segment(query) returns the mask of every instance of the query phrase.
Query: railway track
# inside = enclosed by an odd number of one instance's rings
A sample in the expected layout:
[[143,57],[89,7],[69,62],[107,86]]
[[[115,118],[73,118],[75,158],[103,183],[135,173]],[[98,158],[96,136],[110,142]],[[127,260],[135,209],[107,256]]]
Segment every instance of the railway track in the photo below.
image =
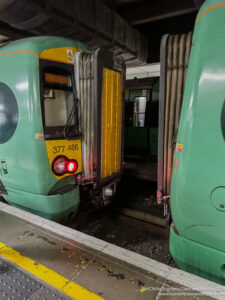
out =
[[74,228],[89,235],[94,236],[100,239],[132,251],[146,256],[161,262],[174,266],[173,261],[169,252],[169,229],[165,225],[165,220],[157,216],[145,214],[145,219],[140,219],[140,212],[126,208],[127,209],[118,209],[109,206],[101,210],[95,211],[89,211],[89,213],[81,214],[72,226]]
[[[139,227],[150,232],[151,233],[164,238],[169,238],[169,228],[167,228],[163,218],[161,218],[154,216],[150,215],[146,215],[146,219],[143,219],[139,218],[139,214],[138,210],[136,215],[135,211],[127,209],[128,210],[123,210],[120,212],[118,212],[116,216],[118,221],[120,221],[133,227]],[[162,224],[158,224],[158,222],[160,223]]]

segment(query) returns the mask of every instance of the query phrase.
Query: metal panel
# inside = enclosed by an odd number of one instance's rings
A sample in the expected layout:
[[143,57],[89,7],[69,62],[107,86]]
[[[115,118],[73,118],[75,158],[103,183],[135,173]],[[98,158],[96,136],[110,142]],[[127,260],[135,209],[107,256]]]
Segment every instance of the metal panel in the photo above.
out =
[[121,86],[121,73],[108,69],[104,69],[104,81],[103,85],[102,106],[102,146],[101,175],[102,178],[105,178],[114,174],[120,171],[121,155],[121,122],[122,118],[121,111],[121,100],[122,95]]
[[[125,67],[122,59],[114,56],[110,51],[103,49],[99,49],[92,53],[76,53],[75,58],[75,69],[76,85],[79,103],[79,116],[80,128],[82,135],[83,178],[83,179],[96,182],[97,186],[106,184],[106,182],[110,182],[115,177],[119,176],[121,170],[123,155],[123,113],[123,97],[125,77]],[[115,165],[111,166],[114,159]]]
[[98,186],[102,186],[112,181],[117,177],[121,175],[122,164],[123,156],[123,122],[124,118],[123,114],[124,108],[124,101],[120,101],[121,107],[121,126],[120,149],[120,162],[119,160],[120,167],[118,171],[113,173],[109,176],[102,178],[102,149],[102,130],[103,122],[102,124],[103,108],[103,94],[104,84],[103,86],[104,78],[104,70],[107,69],[121,73],[121,99],[125,99],[124,93],[125,87],[125,65],[123,59],[120,57],[113,56],[113,54],[109,51],[104,49],[100,49],[95,52],[94,67],[94,72],[96,80],[94,86],[94,94],[96,109],[96,119],[95,121],[97,125],[96,128],[96,146],[97,152],[95,157],[96,159],[95,163],[97,170],[97,182]]
[[167,120],[166,129],[165,133],[166,141],[164,139],[164,166],[165,170],[164,174],[165,178],[164,183],[164,190],[166,191],[166,195],[170,193],[170,183],[172,171],[172,167],[174,144],[174,140],[175,110],[177,98],[177,90],[178,70],[179,46],[180,35],[175,35],[173,41],[171,39],[172,60],[171,57],[169,61],[168,69],[171,68],[171,82],[170,87],[168,84],[168,91],[170,90],[168,101],[168,105],[166,105],[166,114]]
[[162,199],[163,181],[164,175],[163,177],[164,169],[163,164],[164,135],[164,124],[165,126],[164,119],[165,112],[166,84],[166,73],[167,67],[166,69],[167,47],[168,39],[169,35],[164,35],[161,40],[160,53],[160,85],[159,106],[159,117],[158,138],[158,157],[157,178],[157,202],[160,203]]
[[93,158],[94,152],[94,107],[93,100],[94,102],[93,93],[93,82],[94,78],[93,67],[93,53],[77,53],[75,56],[75,73],[77,94],[79,101],[79,118],[80,130],[82,134],[82,147],[83,169],[83,176],[90,179],[94,177],[94,162]]
[[158,177],[157,200],[159,204],[164,199],[169,198],[173,163],[173,159],[176,143],[176,139],[178,128],[185,82],[190,52],[192,36],[192,32],[188,34],[176,35],[164,35],[161,42],[161,51],[160,58],[161,62],[160,85],[159,119],[158,159]]
[[124,27],[124,21],[125,23],[124,19],[117,14],[114,14],[114,33],[115,39],[117,39],[120,44],[120,45],[124,45],[124,34],[125,34],[123,30],[120,29]]

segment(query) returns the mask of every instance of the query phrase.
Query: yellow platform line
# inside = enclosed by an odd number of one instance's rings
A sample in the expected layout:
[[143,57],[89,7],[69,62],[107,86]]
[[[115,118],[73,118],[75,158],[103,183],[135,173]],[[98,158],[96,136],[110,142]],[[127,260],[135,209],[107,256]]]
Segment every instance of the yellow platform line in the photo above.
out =
[[66,278],[52,270],[41,264],[37,264],[34,260],[28,257],[23,256],[12,248],[6,246],[4,243],[0,242],[0,256],[4,257],[10,262],[18,266],[52,286],[61,292],[62,292],[74,299],[79,300],[102,300],[103,298],[98,295],[91,292],[78,284],[74,282],[71,282]]

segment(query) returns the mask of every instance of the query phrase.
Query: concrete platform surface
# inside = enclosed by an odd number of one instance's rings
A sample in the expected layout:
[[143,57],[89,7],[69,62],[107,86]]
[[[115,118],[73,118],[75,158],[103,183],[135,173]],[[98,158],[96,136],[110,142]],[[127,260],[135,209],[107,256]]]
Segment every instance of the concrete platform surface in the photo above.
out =
[[219,285],[155,261],[140,255],[89,236],[77,231],[4,204],[0,202],[0,299],[62,299],[86,299],[91,300],[110,299],[114,300],[121,299],[158,299],[199,299],[203,300],[210,299],[225,299],[225,288]]

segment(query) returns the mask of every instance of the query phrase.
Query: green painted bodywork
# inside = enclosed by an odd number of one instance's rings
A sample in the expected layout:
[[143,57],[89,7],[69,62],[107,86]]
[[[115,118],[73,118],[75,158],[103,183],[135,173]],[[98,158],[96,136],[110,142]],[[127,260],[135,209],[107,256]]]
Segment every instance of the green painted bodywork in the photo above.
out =
[[[178,234],[171,229],[170,243],[170,250],[178,266],[183,269],[209,279],[225,284],[225,236],[224,231],[225,219],[225,140],[223,135],[221,122],[223,105],[225,100],[225,32],[225,5],[211,10],[202,15],[195,27],[188,72],[178,132],[177,143],[183,144],[183,152],[175,152],[171,191],[171,207],[173,221]],[[198,15],[208,8],[225,1],[206,0]]]
[[64,194],[48,195],[32,194],[32,193],[8,188],[9,196],[3,197],[15,206],[36,214],[48,219],[55,221],[62,222],[66,222],[70,221],[72,217],[76,214],[78,208],[80,195],[79,188],[74,189],[71,191]]
[[193,241],[182,236],[178,235],[174,232],[173,228],[171,226],[170,233],[170,250],[174,257],[179,268],[202,277],[216,282],[224,285],[225,269],[225,252],[212,247],[209,247],[196,241]]
[[[0,77],[0,81],[8,85],[13,92],[17,100],[19,111],[19,121],[15,133],[9,141],[0,145],[0,160],[5,159],[7,166],[8,174],[0,173],[0,178],[5,187],[8,192],[8,196],[4,195],[5,199],[12,204],[46,217],[56,220],[64,219],[64,214],[76,211],[79,203],[79,189],[76,189],[71,192],[61,195],[48,196],[49,190],[54,191],[54,187],[60,185],[57,180],[53,175],[50,169],[45,143],[45,140],[39,140],[35,139],[35,133],[43,133],[42,117],[41,110],[39,68],[39,58],[31,53],[18,53],[1,56],[1,54],[6,53],[23,50],[34,51],[38,56],[45,49],[64,47],[74,47],[86,50],[82,44],[68,39],[48,36],[49,37],[37,37],[17,41],[0,48],[0,62],[1,68]],[[66,185],[74,183],[74,177],[72,175],[62,182]]]

